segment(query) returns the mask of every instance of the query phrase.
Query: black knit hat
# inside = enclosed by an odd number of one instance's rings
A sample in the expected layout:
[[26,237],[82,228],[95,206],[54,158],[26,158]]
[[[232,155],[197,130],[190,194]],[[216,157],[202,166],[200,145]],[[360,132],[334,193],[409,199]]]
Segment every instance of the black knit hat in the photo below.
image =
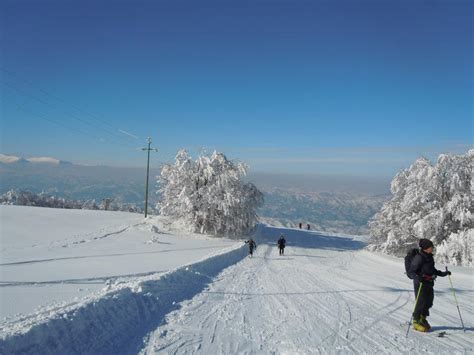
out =
[[419,243],[419,247],[423,250],[425,250],[431,247],[434,247],[433,243],[428,239],[420,239]]

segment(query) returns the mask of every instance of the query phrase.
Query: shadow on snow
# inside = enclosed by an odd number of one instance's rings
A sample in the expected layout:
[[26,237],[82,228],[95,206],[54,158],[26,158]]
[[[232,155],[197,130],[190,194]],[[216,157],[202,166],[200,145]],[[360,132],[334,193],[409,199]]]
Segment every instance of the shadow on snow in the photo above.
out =
[[[438,331],[455,330],[463,330],[463,328],[458,326],[459,327],[447,326],[433,326],[432,328],[431,326],[431,331]],[[470,332],[474,331],[474,327],[468,327],[464,328],[466,332]]]
[[353,250],[363,249],[366,245],[364,242],[355,240],[351,237],[335,236],[329,236],[325,235],[320,232],[306,231],[308,230],[288,229],[278,228],[269,226],[259,225],[255,234],[255,238],[257,243],[267,244],[276,246],[277,241],[281,234],[283,234],[286,240],[286,245],[289,247],[294,246],[296,247],[322,249],[338,251]]
[[65,308],[50,318],[41,319],[42,315],[25,333],[15,333],[0,341],[0,354],[14,353],[31,354],[85,354],[129,354],[139,352],[143,346],[143,338],[150,332],[154,330],[164,322],[166,314],[180,307],[179,303],[201,292],[212,282],[214,277],[224,269],[243,259],[246,254],[246,248],[242,247],[233,251],[215,256],[163,275],[157,279],[142,281],[130,286],[112,291],[100,297],[74,307]]
[[383,288],[378,289],[371,289],[337,290],[311,291],[297,292],[271,292],[253,293],[237,292],[215,291],[202,291],[207,294],[230,295],[255,296],[263,296],[261,297],[270,296],[295,296],[304,295],[327,294],[333,294],[356,293],[383,292],[409,292],[412,290],[406,289],[399,289]]

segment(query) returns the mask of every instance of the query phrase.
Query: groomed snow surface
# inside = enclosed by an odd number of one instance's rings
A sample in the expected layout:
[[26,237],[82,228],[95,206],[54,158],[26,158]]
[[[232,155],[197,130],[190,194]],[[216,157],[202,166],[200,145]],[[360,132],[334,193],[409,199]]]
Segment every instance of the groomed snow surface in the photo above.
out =
[[[474,352],[474,275],[470,268],[452,268],[452,277],[466,330],[462,330],[448,278],[437,278],[435,300],[430,319],[434,331],[426,334],[411,331],[406,339],[405,334],[414,302],[412,283],[404,274],[403,260],[366,252],[363,241],[358,238],[325,235],[301,230],[259,226],[254,236],[258,245],[254,258],[249,258],[244,243],[223,239],[213,239],[169,230],[160,219],[145,220],[134,214],[87,211],[72,211],[3,206],[0,210],[2,223],[1,274],[2,313],[9,316],[0,326],[0,353],[62,354],[79,353],[174,353],[229,354],[252,353],[320,354],[333,353],[408,353],[461,354]],[[284,256],[278,256],[276,241],[282,232],[288,242]],[[24,315],[11,316],[8,309],[14,307],[15,299],[24,304]],[[53,298],[45,296],[44,288],[53,288],[58,294],[54,304],[47,304]],[[97,289],[80,290],[67,287],[84,287],[83,283],[97,285]],[[34,302],[40,308],[33,312],[29,309]],[[60,303],[62,287],[67,290]],[[25,232],[34,228],[35,234]]]

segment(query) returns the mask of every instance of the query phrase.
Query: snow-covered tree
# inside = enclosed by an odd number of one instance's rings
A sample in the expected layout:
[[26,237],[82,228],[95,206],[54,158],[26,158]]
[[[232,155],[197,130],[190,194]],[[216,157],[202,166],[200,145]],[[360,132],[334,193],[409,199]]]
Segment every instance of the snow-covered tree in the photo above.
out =
[[169,216],[176,220],[182,221],[192,230],[197,232],[230,235],[241,235],[253,228],[257,222],[256,209],[263,204],[263,195],[252,183],[243,183],[242,178],[246,175],[247,167],[242,163],[228,160],[224,154],[215,151],[211,156],[203,154],[194,161],[184,149],[177,153],[174,165],[164,165],[159,178],[161,201],[157,206],[161,214]]
[[[470,150],[467,154],[461,155],[443,154],[439,156],[436,164],[432,165],[430,161],[424,158],[417,159],[409,168],[398,173],[393,180],[391,186],[392,197],[373,218],[369,224],[371,234],[370,249],[392,254],[401,255],[405,253],[407,248],[415,246],[420,238],[430,238],[436,246],[440,246],[437,257],[459,264],[472,264],[474,213],[473,191],[474,187],[473,178],[474,150]],[[464,253],[456,252],[456,258],[446,248],[453,246],[466,245],[470,249]]]
[[436,249],[436,257],[439,262],[446,264],[459,265],[472,266],[474,263],[474,228],[457,233],[452,233],[447,240],[443,241]]
[[3,194],[0,198],[0,204],[11,205],[36,206],[41,207],[63,208],[70,209],[80,209],[82,204],[80,201],[69,200],[64,198],[60,197],[53,196],[45,192],[42,192],[38,194],[29,191],[21,190],[11,190]]
[[87,200],[82,204],[81,209],[94,210],[98,210],[99,208],[99,206],[97,204],[95,199],[91,199],[93,200]]
[[38,207],[62,208],[69,209],[89,209],[91,210],[106,209],[114,211],[124,211],[137,213],[141,213],[142,209],[133,204],[116,201],[112,199],[108,199],[108,204],[106,205],[104,200],[99,207],[94,199],[85,201],[66,199],[62,197],[53,196],[46,192],[36,193],[24,190],[11,190],[0,196],[0,204],[7,205],[35,206]]

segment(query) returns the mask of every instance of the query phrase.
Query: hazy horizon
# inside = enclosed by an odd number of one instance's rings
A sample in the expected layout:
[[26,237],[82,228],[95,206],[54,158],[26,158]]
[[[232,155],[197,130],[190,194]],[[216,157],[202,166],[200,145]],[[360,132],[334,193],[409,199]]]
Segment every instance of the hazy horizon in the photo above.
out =
[[[288,158],[283,155],[281,158],[257,157],[248,156],[244,157],[239,156],[231,149],[227,151],[217,150],[226,154],[230,159],[241,161],[248,165],[250,173],[288,175],[367,177],[391,178],[399,171],[407,168],[418,158],[423,157],[435,162],[439,154],[464,154],[470,149],[474,148],[474,144],[454,144],[444,147],[381,147],[350,149],[327,150],[320,149],[315,151],[315,156],[303,158]],[[146,152],[139,152],[135,160],[117,161],[108,159],[102,160],[93,160],[71,159],[67,156],[60,155],[48,155],[47,157],[83,166],[106,166],[120,168],[141,168],[146,166]],[[151,153],[150,158],[151,167],[158,168],[165,164],[174,163],[174,155],[177,151],[165,161],[159,151]],[[14,154],[0,150],[0,154],[27,159],[35,157],[46,157],[46,155],[34,154]],[[193,158],[204,152],[200,150],[189,150]],[[212,152],[209,148],[203,151]],[[283,160],[287,164],[281,164]],[[319,165],[319,169],[314,166]]]
[[[134,185],[144,183],[146,172],[146,161],[143,161],[143,165],[138,167],[129,166],[91,165],[81,165],[67,160],[68,164],[32,163],[0,163],[0,180],[3,192],[12,188],[22,188],[35,185],[35,181],[39,181],[43,178],[46,179],[41,186],[55,187],[55,180],[62,186],[64,180],[71,182],[75,180],[82,181],[86,178],[91,184],[95,182],[100,185],[123,183],[133,181]],[[389,192],[391,177],[371,176],[364,176],[333,174],[261,172],[250,169],[245,179],[256,184],[260,188],[264,190],[280,189],[297,192],[346,192],[378,195]],[[151,163],[150,170],[150,178],[154,181],[160,170],[159,166]]]

